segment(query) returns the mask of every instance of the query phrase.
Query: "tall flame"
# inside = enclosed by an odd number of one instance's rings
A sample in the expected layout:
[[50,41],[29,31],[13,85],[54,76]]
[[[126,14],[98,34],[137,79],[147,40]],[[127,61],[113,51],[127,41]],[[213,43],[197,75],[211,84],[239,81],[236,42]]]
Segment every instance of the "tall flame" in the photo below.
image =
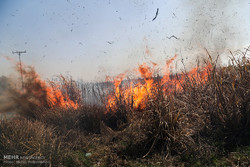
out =
[[[154,68],[150,68],[146,63],[140,65],[136,71],[139,71],[140,77],[144,80],[137,80],[135,85],[131,82],[129,87],[125,88],[121,85],[122,81],[126,74],[121,74],[114,78],[115,93],[108,96],[108,102],[106,107],[107,109],[115,112],[117,108],[116,103],[118,97],[122,96],[122,97],[129,105],[131,102],[131,107],[138,109],[143,109],[145,108],[149,98],[152,97],[152,89],[155,84],[155,79],[153,75],[155,71],[156,63],[152,63],[153,67]],[[206,82],[208,75],[208,71],[211,69],[212,65],[210,64],[200,69],[201,68],[196,67],[192,69],[188,72],[184,74],[179,74],[181,75],[176,74],[176,76],[172,75],[170,71],[170,66],[177,57],[177,55],[166,61],[166,70],[163,76],[160,80],[160,84],[163,88],[166,95],[174,91],[181,92],[183,83],[185,82],[187,78],[192,78],[196,80],[200,85]]]
[[[24,86],[22,92],[21,90],[21,94],[28,97],[29,101],[39,106],[47,107],[52,108],[52,107],[69,108],[77,109],[79,105],[78,104],[77,102],[72,101],[67,93],[63,93],[59,85],[52,81],[50,86],[47,82],[46,82],[40,78],[40,77],[35,71],[33,67],[27,67],[22,69],[23,76],[24,80]],[[15,69],[19,70],[19,67]],[[53,82],[53,87],[52,85]]]

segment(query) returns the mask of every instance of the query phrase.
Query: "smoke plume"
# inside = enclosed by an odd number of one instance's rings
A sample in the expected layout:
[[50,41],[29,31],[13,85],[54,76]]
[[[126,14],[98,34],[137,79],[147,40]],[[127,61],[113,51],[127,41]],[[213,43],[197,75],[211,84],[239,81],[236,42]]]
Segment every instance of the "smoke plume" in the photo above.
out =
[[238,11],[242,5],[247,4],[246,0],[236,2],[231,0],[219,0],[221,1],[213,0],[188,0],[185,4],[191,9],[187,21],[187,25],[186,35],[188,43],[186,47],[189,50],[193,51],[200,48],[199,54],[205,53],[203,49],[206,48],[210,52],[212,57],[215,59],[216,56],[221,54],[227,49],[233,49],[239,42],[242,46],[242,29],[239,27],[244,26],[240,22],[240,17]]

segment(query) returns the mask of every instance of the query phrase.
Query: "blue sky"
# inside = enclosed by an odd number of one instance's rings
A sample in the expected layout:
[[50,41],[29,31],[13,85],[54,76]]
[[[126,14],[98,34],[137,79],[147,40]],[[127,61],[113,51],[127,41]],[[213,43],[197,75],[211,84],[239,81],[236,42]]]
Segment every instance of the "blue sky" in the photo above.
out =
[[[154,1],[132,0],[28,0],[0,0],[0,75],[11,75],[15,73],[12,64],[4,59],[3,56],[13,57],[17,60],[18,56],[11,53],[12,51],[21,50],[26,50],[27,54],[22,54],[22,59],[25,64],[33,65],[43,78],[50,78],[59,74],[69,74],[75,79],[82,79],[86,81],[99,81],[104,79],[107,74],[113,76],[125,71],[131,70],[141,63],[153,61],[163,66],[166,59],[173,57],[176,52],[179,56],[177,61],[184,59],[187,64],[194,64],[195,57],[202,54],[203,47],[220,54],[229,49],[234,50],[243,48],[250,45],[250,0],[223,0],[219,1],[213,0],[206,1],[190,0],[160,0]],[[159,14],[153,22],[157,8],[159,8]],[[167,39],[174,34],[178,39]],[[150,51],[150,54],[146,53],[147,47]]]

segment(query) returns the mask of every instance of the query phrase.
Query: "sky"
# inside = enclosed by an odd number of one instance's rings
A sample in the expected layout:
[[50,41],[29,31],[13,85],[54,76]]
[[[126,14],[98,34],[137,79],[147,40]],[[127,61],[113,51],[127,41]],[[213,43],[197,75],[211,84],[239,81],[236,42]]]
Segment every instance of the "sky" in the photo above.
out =
[[[158,0],[154,1],[146,0],[31,0],[0,0],[0,75],[10,76],[16,74],[12,63],[4,58],[6,56],[11,57],[18,62],[18,54],[12,54],[12,51],[21,51],[26,50],[27,53],[21,55],[22,62],[27,65],[34,66],[37,72],[44,78],[51,78],[58,75],[71,75],[75,80],[92,81],[100,81],[104,80],[106,76],[114,76],[124,72],[130,72],[140,64],[144,62],[154,62],[163,67],[167,59],[172,57],[177,54],[176,64],[180,64],[182,59],[188,66],[194,64],[197,57],[204,57],[204,48],[208,49],[212,55],[225,54],[230,50],[234,51],[238,49],[243,49],[250,45],[250,0]],[[222,56],[222,62],[227,62],[226,58]],[[157,8],[159,11],[156,17]]]

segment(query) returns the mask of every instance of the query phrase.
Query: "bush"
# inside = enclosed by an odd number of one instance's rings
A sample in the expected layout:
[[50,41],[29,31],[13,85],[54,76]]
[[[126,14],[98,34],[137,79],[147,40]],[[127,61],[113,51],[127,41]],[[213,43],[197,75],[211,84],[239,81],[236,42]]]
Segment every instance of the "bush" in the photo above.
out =
[[11,154],[23,156],[45,156],[46,160],[54,164],[58,164],[62,161],[63,157],[67,156],[70,152],[55,134],[54,129],[50,127],[46,127],[45,125],[40,122],[35,121],[35,122],[30,121],[26,120],[21,120],[15,119],[17,120],[5,121],[0,121],[0,129],[1,133],[0,140],[0,152],[1,156]]
[[[66,165],[69,166],[83,166],[87,165],[90,166],[90,160],[86,157],[84,152],[83,146],[86,146],[86,139],[78,131],[70,130],[63,134],[58,133],[57,128],[48,125],[38,121],[31,121],[23,118],[21,119],[17,119],[5,121],[0,121],[0,156],[2,157],[9,154],[14,155],[25,156],[30,157],[39,156],[45,158],[41,160],[47,161],[54,166]],[[39,165],[44,166],[44,163]]]

